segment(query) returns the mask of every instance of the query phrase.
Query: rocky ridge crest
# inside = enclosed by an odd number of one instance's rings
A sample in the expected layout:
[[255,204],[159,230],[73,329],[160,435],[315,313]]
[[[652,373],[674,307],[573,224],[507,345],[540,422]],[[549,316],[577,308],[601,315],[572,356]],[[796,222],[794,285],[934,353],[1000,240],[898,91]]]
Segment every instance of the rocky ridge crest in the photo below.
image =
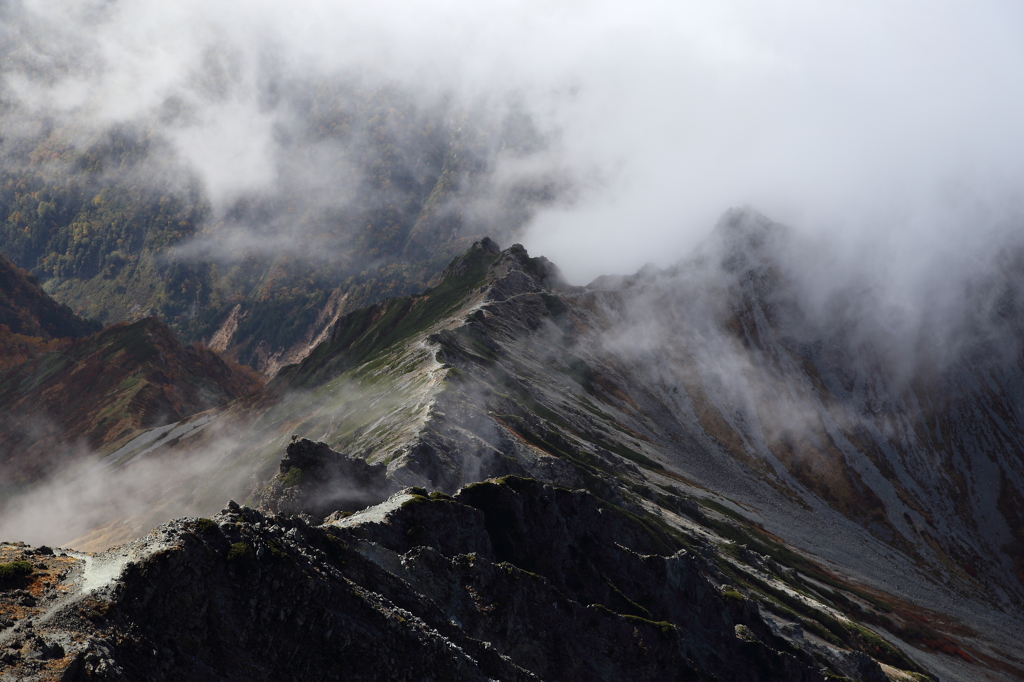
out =
[[[874,682],[886,678],[878,662],[864,654],[850,654],[798,630],[781,628],[735,590],[707,541],[614,507],[585,491],[556,488],[531,480],[512,477],[469,485],[453,496],[412,487],[401,491],[378,506],[316,526],[296,517],[231,505],[210,519],[192,518],[173,521],[134,543],[94,556],[58,551],[49,563],[61,562],[62,572],[45,581],[31,577],[37,609],[18,612],[13,626],[0,634],[5,677],[27,680],[341,680],[430,679],[441,680],[825,680],[827,675]],[[5,546],[5,556],[33,552],[30,548]],[[914,664],[894,650],[889,653],[906,666]],[[5,605],[16,592],[2,592]]]

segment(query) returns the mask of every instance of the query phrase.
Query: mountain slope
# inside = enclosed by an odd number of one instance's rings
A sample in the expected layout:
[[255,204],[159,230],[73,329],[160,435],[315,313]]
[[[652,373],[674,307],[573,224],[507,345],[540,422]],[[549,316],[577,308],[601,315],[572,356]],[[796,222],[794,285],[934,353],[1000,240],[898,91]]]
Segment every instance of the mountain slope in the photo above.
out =
[[11,333],[48,339],[77,338],[99,331],[99,323],[80,319],[66,306],[58,304],[45,293],[34,276],[18,268],[5,257],[0,254],[0,325],[4,325]]
[[[109,456],[128,482],[151,462],[203,454],[204,467],[183,472],[175,485],[178,513],[212,513],[225,493],[257,502],[264,481],[303,487],[303,471],[278,472],[277,464],[289,441],[301,435],[385,468],[388,490],[420,485],[449,493],[488,476],[526,476],[566,489],[582,489],[641,518],[659,517],[711,540],[711,550],[731,567],[734,584],[783,628],[801,624],[801,605],[763,575],[783,575],[766,560],[797,571],[823,607],[867,625],[923,667],[945,679],[1014,679],[1020,672],[1021,586],[1016,579],[1012,541],[1020,514],[1019,388],[1016,354],[971,354],[907,376],[855,326],[856,319],[817,319],[786,269],[792,234],[758,215],[727,214],[701,252],[670,270],[600,280],[587,288],[563,285],[554,266],[516,246],[502,252],[486,240],[452,263],[437,286],[421,295],[388,301],[340,318],[327,339],[302,362],[280,373],[263,397],[234,402],[214,412],[141,435]],[[1010,315],[1003,326],[978,327],[977,343],[985,344],[1020,322]],[[109,542],[118,535],[105,525],[82,543]],[[336,498],[343,508],[346,482],[339,480]],[[687,509],[699,518],[696,531],[684,518]],[[839,646],[849,646],[819,618]],[[140,520],[117,532],[145,529]]]
[[210,350],[182,346],[167,327],[153,317],[131,324],[122,324],[37,357],[0,374],[0,450],[5,476],[3,488],[23,486],[39,479],[76,456],[119,442],[141,430],[182,419],[258,389],[262,382],[251,372],[228,364]]
[[45,352],[65,346],[70,340],[100,331],[99,323],[80,319],[66,306],[59,305],[46,294],[35,277],[17,267],[0,254],[0,371],[34,358]]

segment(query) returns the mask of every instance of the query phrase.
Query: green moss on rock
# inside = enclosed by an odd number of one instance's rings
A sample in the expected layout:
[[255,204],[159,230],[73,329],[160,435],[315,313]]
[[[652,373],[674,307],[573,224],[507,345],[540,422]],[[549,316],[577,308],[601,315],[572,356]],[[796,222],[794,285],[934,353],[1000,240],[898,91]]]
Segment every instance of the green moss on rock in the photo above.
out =
[[195,523],[196,531],[201,534],[207,534],[218,528],[217,524],[212,519],[206,518],[199,518]]
[[21,578],[27,577],[33,573],[33,567],[29,562],[21,560],[0,564],[0,584],[8,583],[12,583]]
[[293,467],[280,477],[281,484],[285,487],[293,487],[302,483],[304,476],[304,471],[298,467]]
[[226,558],[228,563],[244,570],[252,566],[255,562],[255,553],[251,545],[244,541],[240,541],[230,545]]

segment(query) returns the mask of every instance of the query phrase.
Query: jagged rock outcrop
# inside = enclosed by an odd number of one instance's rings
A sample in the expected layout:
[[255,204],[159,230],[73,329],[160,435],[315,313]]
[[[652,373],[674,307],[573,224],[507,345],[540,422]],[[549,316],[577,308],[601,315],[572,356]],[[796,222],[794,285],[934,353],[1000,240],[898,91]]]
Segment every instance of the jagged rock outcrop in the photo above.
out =
[[386,467],[381,464],[369,464],[364,460],[336,452],[323,443],[301,438],[293,441],[288,445],[285,457],[281,461],[279,474],[263,492],[261,506],[270,511],[294,515],[302,513],[319,522],[332,512],[357,510],[382,501],[387,495]]
[[[707,542],[621,510],[584,491],[560,489],[527,479],[511,478],[474,484],[452,496],[409,487],[379,505],[316,527],[297,517],[257,511],[232,504],[211,519],[178,519],[130,545],[95,556],[58,553],[25,584],[40,595],[36,609],[17,611],[4,607],[13,591],[0,592],[0,609],[15,616],[15,625],[0,633],[4,655],[0,675],[25,680],[396,680],[764,680],[821,681],[842,671],[858,682],[875,681],[882,668],[869,656],[839,649],[807,647],[801,637],[785,637],[762,616],[754,602],[735,592]],[[26,555],[30,548],[6,546],[3,558]],[[842,666],[852,656],[858,664]]]

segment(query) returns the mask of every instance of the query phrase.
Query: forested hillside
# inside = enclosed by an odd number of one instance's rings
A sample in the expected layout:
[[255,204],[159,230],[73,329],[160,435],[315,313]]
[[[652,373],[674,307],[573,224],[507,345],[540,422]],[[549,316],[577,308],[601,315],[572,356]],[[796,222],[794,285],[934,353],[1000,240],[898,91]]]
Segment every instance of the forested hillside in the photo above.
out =
[[[268,172],[275,180],[260,190],[217,197],[176,154],[165,133],[190,115],[186,105],[169,101],[150,119],[89,128],[75,119],[43,121],[6,132],[0,142],[0,252],[38,278],[49,293],[81,315],[109,324],[155,315],[165,321],[184,342],[203,341],[273,375],[282,364],[299,359],[341,313],[380,299],[421,290],[454,255],[483,233],[505,238],[516,233],[536,206],[555,198],[558,183],[542,178],[495,179],[494,159],[527,156],[543,144],[527,117],[511,112],[495,119],[475,117],[442,100],[425,104],[393,87],[362,87],[336,79],[289,84],[284,96],[292,109],[291,128],[278,130],[280,152]],[[18,114],[17,105],[7,102],[8,113]]]

